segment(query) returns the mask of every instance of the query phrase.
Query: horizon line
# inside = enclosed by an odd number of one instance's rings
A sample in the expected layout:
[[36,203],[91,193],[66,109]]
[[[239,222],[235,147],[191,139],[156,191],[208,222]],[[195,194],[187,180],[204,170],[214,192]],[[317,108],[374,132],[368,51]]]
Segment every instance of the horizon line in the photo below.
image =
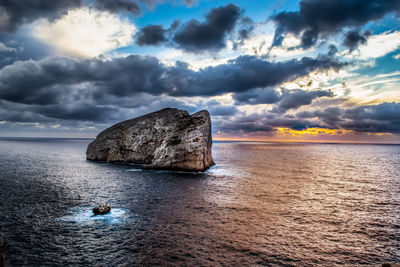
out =
[[[229,138],[213,138],[213,142],[255,142],[264,143],[268,142],[279,143],[303,143],[338,144],[369,144],[374,145],[372,144],[381,145],[400,145],[400,142],[390,142],[368,141],[359,141],[337,140],[299,140],[265,139],[251,139]],[[95,140],[97,137],[66,137],[58,136],[60,137],[54,136],[0,136],[0,140],[3,139],[21,139],[25,138],[40,139],[70,139],[91,140]]]

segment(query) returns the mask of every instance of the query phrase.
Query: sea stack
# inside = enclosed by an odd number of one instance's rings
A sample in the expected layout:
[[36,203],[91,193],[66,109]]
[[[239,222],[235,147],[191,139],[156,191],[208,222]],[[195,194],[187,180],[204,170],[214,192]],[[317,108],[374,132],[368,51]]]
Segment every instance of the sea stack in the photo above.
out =
[[173,108],[168,108],[139,117],[118,123],[100,133],[93,142],[88,145],[86,154],[87,160],[139,164],[144,168],[189,171],[205,171],[211,166],[215,164],[212,155],[212,146],[211,123],[209,112],[205,110],[200,111],[191,115],[186,111]]

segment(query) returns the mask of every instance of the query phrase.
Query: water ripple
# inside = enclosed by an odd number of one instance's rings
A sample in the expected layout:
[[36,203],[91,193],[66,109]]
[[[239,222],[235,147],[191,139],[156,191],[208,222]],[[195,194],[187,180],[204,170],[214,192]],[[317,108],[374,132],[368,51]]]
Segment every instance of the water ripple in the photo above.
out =
[[[0,229],[9,239],[7,259],[8,266],[315,266],[376,266],[384,262],[400,262],[400,146],[318,144],[236,143],[215,143],[212,151],[217,165],[205,173],[193,173],[139,170],[129,166],[88,162],[84,157],[88,141],[58,140],[4,140],[0,139]],[[102,202],[117,203],[110,214],[93,217],[91,207]]]

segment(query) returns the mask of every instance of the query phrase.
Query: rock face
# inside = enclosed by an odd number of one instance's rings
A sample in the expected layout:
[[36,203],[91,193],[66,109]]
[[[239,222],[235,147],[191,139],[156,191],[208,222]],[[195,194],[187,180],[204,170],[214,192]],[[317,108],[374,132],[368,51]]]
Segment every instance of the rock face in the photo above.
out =
[[5,265],[5,251],[7,246],[7,242],[5,236],[0,233],[0,267],[4,267]]
[[102,203],[97,206],[93,208],[93,212],[95,216],[98,215],[103,215],[109,213],[111,211],[111,207],[110,204],[106,203]]
[[142,164],[143,168],[176,170],[191,171],[203,171],[215,164],[211,155],[212,146],[211,123],[209,112],[205,110],[190,115],[187,111],[170,108],[168,108],[133,119],[121,122],[105,130],[98,135],[95,141],[89,144],[86,154],[88,160],[99,161],[131,163],[136,164]]

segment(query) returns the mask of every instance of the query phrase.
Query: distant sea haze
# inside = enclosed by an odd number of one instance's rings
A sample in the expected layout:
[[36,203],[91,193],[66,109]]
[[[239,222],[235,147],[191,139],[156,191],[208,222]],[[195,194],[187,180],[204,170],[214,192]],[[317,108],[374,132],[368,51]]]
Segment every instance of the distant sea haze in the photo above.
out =
[[[0,230],[7,238],[9,243],[6,261],[9,266],[188,266],[292,266],[377,265],[387,262],[400,262],[400,145],[323,144],[256,142],[214,142],[213,155],[217,165],[205,173],[189,173],[162,171],[142,171],[131,166],[89,162],[84,158],[89,139],[0,138]],[[113,206],[112,214],[92,218],[91,207],[106,200]]]

